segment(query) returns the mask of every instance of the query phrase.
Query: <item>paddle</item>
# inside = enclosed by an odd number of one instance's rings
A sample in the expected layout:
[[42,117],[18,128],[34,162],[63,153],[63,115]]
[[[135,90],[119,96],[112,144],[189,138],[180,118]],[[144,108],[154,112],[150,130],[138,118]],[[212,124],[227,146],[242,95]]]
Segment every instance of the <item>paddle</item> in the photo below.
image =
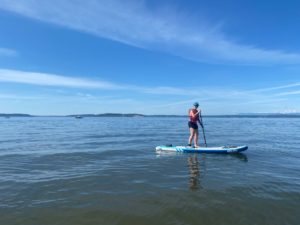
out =
[[207,147],[206,139],[204,127],[202,120],[202,118],[201,111],[198,111],[199,115],[199,122],[202,128],[204,140],[205,142],[205,146]]

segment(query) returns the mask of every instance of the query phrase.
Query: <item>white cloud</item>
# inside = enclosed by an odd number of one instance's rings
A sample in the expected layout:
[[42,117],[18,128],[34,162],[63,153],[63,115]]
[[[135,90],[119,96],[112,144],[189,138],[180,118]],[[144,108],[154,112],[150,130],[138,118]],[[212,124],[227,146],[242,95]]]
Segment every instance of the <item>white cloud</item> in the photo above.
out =
[[192,60],[216,63],[263,64],[300,64],[300,54],[296,53],[290,53],[279,50],[272,50],[264,49],[253,46],[240,44],[232,41],[221,32],[218,26],[208,25],[203,20],[197,23],[190,19],[191,17],[177,10],[169,9],[162,12],[148,9],[143,1],[133,0],[129,1],[113,0],[104,0],[100,1],[92,0],[87,1],[73,0],[53,0],[49,1],[31,0],[0,0],[0,8],[20,14],[32,18],[92,34],[101,37],[117,41],[131,45],[152,50],[157,50],[166,52]]
[[261,92],[276,91],[277,90],[289,88],[294,87],[300,86],[300,82],[297,82],[293,83],[285,85],[278,86],[265,88],[250,90],[252,91],[248,91],[249,93],[252,92],[258,93]]
[[295,113],[300,113],[300,110],[292,108],[288,108],[290,109],[286,109],[284,110],[278,112],[280,113],[286,114]]
[[44,99],[43,97],[37,96],[29,96],[14,94],[1,94],[0,92],[0,99],[18,100],[31,100]]
[[[35,96],[26,96],[26,93],[21,95],[0,93],[0,100],[19,100],[23,102],[31,99],[36,101],[45,99],[54,101],[59,100],[61,105],[64,102],[72,105],[77,101],[88,104],[104,105],[108,106],[117,103],[123,107],[129,107],[129,103],[134,105],[132,109],[146,110],[146,112],[151,112],[155,113],[158,108],[163,112],[170,112],[184,113],[186,108],[196,101],[200,101],[200,106],[205,109],[210,109],[210,113],[223,112],[228,111],[229,113],[235,110],[238,112],[247,107],[251,110],[258,110],[256,107],[274,108],[276,102],[281,105],[289,102],[297,107],[298,103],[293,100],[286,98],[281,98],[284,96],[300,94],[300,92],[292,89],[300,84],[297,82],[280,86],[257,89],[247,91],[230,89],[206,87],[199,87],[199,91],[188,88],[166,87],[151,87],[135,86],[128,84],[119,84],[103,81],[79,78],[69,77],[53,74],[20,71],[16,70],[0,69],[0,82],[8,82],[40,86],[61,87],[65,89],[57,91],[54,87],[54,95],[48,91],[44,95],[39,94]],[[140,94],[144,94],[143,101],[149,102],[147,110],[140,101]],[[114,90],[107,96],[103,96],[104,91],[98,92],[93,90]],[[134,99],[132,99],[132,92],[136,93]],[[280,93],[281,89],[286,89],[286,92]],[[179,101],[172,101],[177,98]],[[87,89],[90,91],[84,90],[81,89]],[[170,97],[163,95],[170,95]]]
[[292,91],[280,93],[276,94],[276,96],[281,96],[296,95],[300,95],[300,90],[295,90],[297,91]]
[[146,88],[144,87],[140,88],[141,91],[145,93],[158,95],[162,94],[167,95],[181,95],[186,96],[184,95],[193,96],[198,95],[201,93],[198,91],[194,91],[189,89],[179,88],[172,87],[160,86],[162,87],[158,87]]
[[87,88],[110,89],[120,89],[120,87],[114,84],[107,82],[87,80],[88,79],[74,78],[68,77],[52,74],[43,73],[29,72],[14,70],[0,69],[0,82],[8,82],[28,84],[34,85],[51,86],[58,86],[80,88]]
[[158,95],[177,95],[190,96],[199,95],[199,92],[189,90],[189,89],[169,87],[149,87],[137,86],[126,84],[118,84],[110,82],[89,79],[69,77],[55,74],[44,73],[5,69],[0,69],[0,82],[5,82],[26,84],[42,86],[56,86],[72,88],[102,89],[105,90],[124,90],[138,92],[147,94]]
[[202,91],[200,94],[200,92],[192,98],[184,100],[172,102],[155,106],[153,107],[161,107],[166,108],[171,106],[190,105],[195,101],[199,101],[201,105],[214,104],[227,105],[227,106],[236,104],[241,105],[252,105],[263,104],[288,101],[288,98],[279,98],[277,97],[292,95],[300,95],[300,90],[293,91],[289,91],[281,93],[273,93],[276,91],[283,89],[287,89],[295,87],[300,86],[300,82],[297,82],[284,85],[272,87],[268,87],[259,89],[255,89],[246,91],[238,90],[228,90],[221,88],[218,90]]
[[17,51],[11,49],[5,48],[0,48],[0,56],[4,56],[13,57],[18,55]]
[[[244,91],[220,88],[214,88],[210,87],[209,89],[202,87],[199,90],[191,88],[183,88],[163,86],[146,87],[144,86],[136,86],[128,84],[120,84],[104,81],[95,80],[78,77],[71,77],[54,74],[46,73],[22,71],[18,70],[4,69],[0,69],[0,82],[18,83],[25,84],[43,86],[48,86],[72,88],[96,89],[107,90],[123,90],[137,92],[152,95],[163,95],[186,96],[194,97],[192,99],[177,101],[179,102],[169,103],[167,106],[184,104],[195,101],[200,98],[204,101],[211,101],[215,100],[226,99],[259,98],[267,95],[263,93],[273,93],[270,96],[278,96],[299,94],[299,91],[293,91],[281,93],[274,93],[273,91],[300,86],[299,82],[278,86]],[[78,92],[78,96],[83,96],[92,98],[93,96]],[[61,92],[65,92],[67,90],[58,90]]]

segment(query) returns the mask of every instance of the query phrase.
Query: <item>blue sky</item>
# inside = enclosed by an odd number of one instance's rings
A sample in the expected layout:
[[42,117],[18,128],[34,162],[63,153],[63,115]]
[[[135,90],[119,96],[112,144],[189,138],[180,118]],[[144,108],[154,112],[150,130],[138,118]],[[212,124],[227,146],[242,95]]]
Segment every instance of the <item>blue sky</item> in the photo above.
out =
[[109,112],[159,114],[185,114],[194,101],[198,101],[204,114],[231,114],[253,112],[300,112],[300,32],[299,13],[300,3],[296,1],[265,1],[231,0],[227,1],[177,0],[152,1],[131,0],[127,1],[115,0],[92,0],[88,1],[70,0],[0,0],[0,113],[20,112],[41,115],[59,115],[83,113],[104,113]]

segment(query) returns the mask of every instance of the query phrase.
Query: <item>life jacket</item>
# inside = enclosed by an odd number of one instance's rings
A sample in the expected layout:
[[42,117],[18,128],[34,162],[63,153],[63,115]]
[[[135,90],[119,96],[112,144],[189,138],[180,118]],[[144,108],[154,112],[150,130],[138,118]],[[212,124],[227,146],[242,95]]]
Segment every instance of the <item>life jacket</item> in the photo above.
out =
[[197,123],[197,122],[199,119],[199,114],[198,114],[195,116],[192,115],[195,114],[198,112],[196,109],[190,109],[189,112],[189,118],[190,122]]

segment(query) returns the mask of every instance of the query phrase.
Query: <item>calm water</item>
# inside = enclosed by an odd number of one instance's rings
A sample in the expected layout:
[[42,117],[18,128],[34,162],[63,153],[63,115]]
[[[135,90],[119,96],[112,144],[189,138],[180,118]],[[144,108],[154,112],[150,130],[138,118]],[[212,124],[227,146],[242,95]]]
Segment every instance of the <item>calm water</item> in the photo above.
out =
[[119,224],[129,225],[182,224],[269,225],[300,224],[300,118],[204,118],[207,139],[209,146],[230,144],[239,145],[247,144],[249,148],[244,154],[234,155],[190,154],[155,154],[154,147],[161,144],[185,144],[188,137],[187,123],[185,118],[85,118],[80,120],[72,118],[0,118],[0,225],[18,224],[23,225],[81,225],[98,224],[102,225]]

